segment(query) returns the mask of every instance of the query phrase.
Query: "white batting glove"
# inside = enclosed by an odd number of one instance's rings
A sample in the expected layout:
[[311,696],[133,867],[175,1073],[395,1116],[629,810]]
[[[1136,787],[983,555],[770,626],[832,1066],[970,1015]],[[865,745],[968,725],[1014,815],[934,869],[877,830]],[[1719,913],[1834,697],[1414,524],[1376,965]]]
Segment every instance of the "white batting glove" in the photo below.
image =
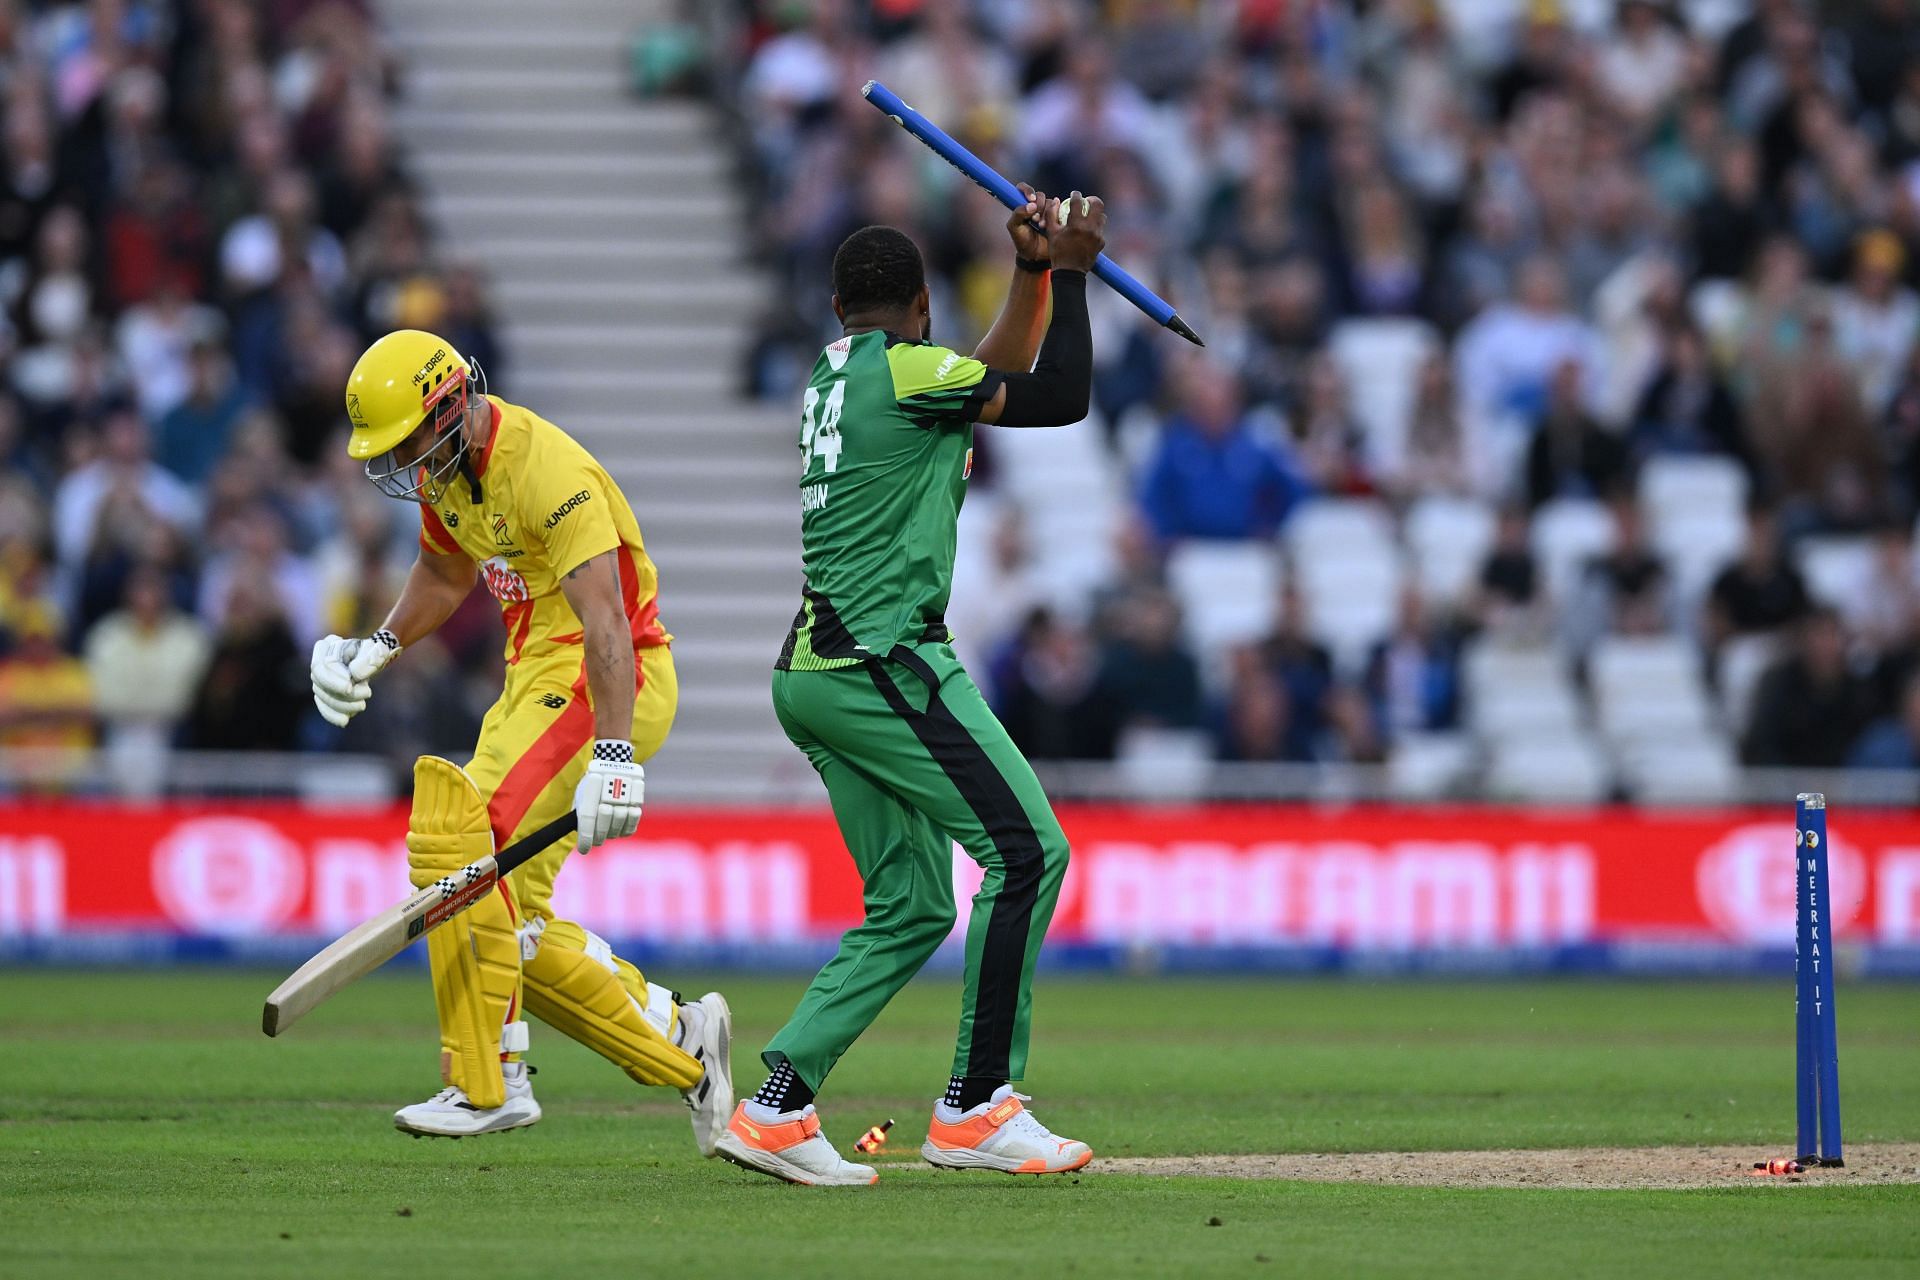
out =
[[609,840],[633,835],[640,819],[644,792],[644,769],[635,760],[631,743],[617,740],[597,740],[587,769],[576,789],[574,803],[577,825],[577,848],[582,854]]
[[315,644],[310,670],[311,683],[315,704],[323,718],[337,727],[345,727],[351,718],[364,710],[371,692],[369,681],[396,657],[402,648],[392,632],[382,629],[365,639],[348,639],[331,634]]

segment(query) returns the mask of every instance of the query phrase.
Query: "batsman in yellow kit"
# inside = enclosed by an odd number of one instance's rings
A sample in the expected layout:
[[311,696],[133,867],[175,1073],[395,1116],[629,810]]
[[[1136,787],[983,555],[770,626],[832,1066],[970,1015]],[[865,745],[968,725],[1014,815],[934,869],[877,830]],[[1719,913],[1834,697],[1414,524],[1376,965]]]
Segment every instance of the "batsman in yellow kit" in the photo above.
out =
[[486,394],[482,374],[449,343],[431,333],[403,329],[374,342],[355,364],[346,389],[350,453],[382,493],[420,504],[420,552],[383,627],[366,638],[325,637],[314,649],[311,673],[316,706],[332,724],[343,726],[368,704],[373,677],[448,618],[480,580],[499,603],[507,635],[505,689],[484,719],[473,757],[464,767],[432,756],[418,761],[407,845],[413,884],[431,883],[573,810],[578,835],[556,843],[500,882],[499,892],[427,935],[439,1027],[442,1090],[395,1113],[395,1126],[414,1135],[458,1137],[531,1125],[541,1117],[526,1062],[529,1012],[615,1063],[638,1083],[678,1088],[691,1111],[698,1148],[709,1157],[733,1107],[729,1007],[717,991],[690,1003],[645,977],[588,929],[553,913],[554,882],[568,855],[635,832],[642,808],[645,761],[663,745],[676,711],[677,688],[668,635],[657,616],[657,578],[631,507],[608,475],[577,442],[530,411]]

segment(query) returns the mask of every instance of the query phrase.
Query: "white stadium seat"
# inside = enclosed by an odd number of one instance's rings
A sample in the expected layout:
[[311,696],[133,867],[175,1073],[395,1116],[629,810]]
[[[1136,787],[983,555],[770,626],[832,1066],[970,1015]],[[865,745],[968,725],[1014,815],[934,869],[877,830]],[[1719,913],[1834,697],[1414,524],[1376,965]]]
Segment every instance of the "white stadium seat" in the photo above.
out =
[[1372,547],[1391,548],[1395,540],[1392,516],[1384,504],[1374,500],[1323,498],[1309,501],[1292,514],[1282,531],[1282,540],[1295,557],[1335,554],[1350,549]]
[[1769,634],[1754,634],[1732,638],[1721,648],[1718,665],[1718,680],[1722,721],[1735,736],[1743,733],[1750,717],[1753,697],[1760,679],[1777,658],[1782,647],[1777,637]]
[[1874,573],[1874,552],[1869,538],[1858,536],[1815,536],[1805,538],[1797,546],[1795,557],[1809,593],[1817,601],[1851,615],[1859,608]]
[[1668,517],[1710,511],[1743,518],[1750,484],[1744,468],[1735,460],[1717,456],[1657,455],[1648,459],[1641,470],[1638,485],[1639,503],[1650,521],[1657,525]]
[[1665,695],[1676,689],[1694,689],[1700,682],[1699,660],[1691,646],[1676,636],[1651,637],[1608,637],[1598,643],[1590,654],[1588,675],[1596,697],[1630,697],[1643,690]]
[[1649,459],[1641,470],[1638,492],[1640,506],[1648,522],[1649,539],[1666,561],[1682,611],[1689,617],[1717,573],[1739,554],[1746,536],[1746,504],[1750,482],[1744,469],[1733,459],[1713,456],[1660,455]]
[[1377,465],[1393,470],[1404,453],[1405,439],[1416,396],[1420,368],[1439,347],[1436,332],[1424,321],[1404,318],[1346,320],[1333,328],[1328,348],[1348,391],[1348,403],[1364,434],[1369,458]]
[[1371,648],[1390,634],[1397,616],[1402,573],[1398,549],[1389,544],[1374,544],[1362,541],[1340,550],[1293,558],[1292,570],[1305,612],[1308,634],[1331,650],[1338,665],[1349,674],[1359,669]]
[[1643,803],[1674,804],[1719,804],[1735,799],[1739,784],[1738,767],[1731,743],[1714,734],[1675,735],[1664,739],[1639,743],[1622,750],[1620,760],[1622,776],[1635,799]]
[[1533,516],[1532,547],[1538,560],[1548,595],[1557,600],[1566,600],[1588,561],[1611,550],[1617,537],[1613,519],[1604,504],[1592,499],[1556,498],[1544,503]]
[[1309,634],[1332,650],[1337,663],[1350,672],[1363,662],[1370,647],[1389,635],[1397,613],[1402,571],[1401,558],[1389,509],[1377,501],[1358,499],[1321,499],[1306,504],[1290,519],[1282,534],[1293,576],[1305,606]]
[[1605,739],[1617,745],[1653,742],[1679,735],[1698,736],[1713,733],[1712,707],[1703,693],[1691,692],[1663,698],[1639,698],[1605,701],[1596,705],[1596,718]]
[[1452,605],[1459,603],[1472,588],[1494,540],[1496,517],[1489,505],[1462,498],[1432,497],[1417,501],[1405,516],[1404,532],[1423,599],[1433,604]]
[[1602,752],[1587,737],[1575,735],[1552,740],[1536,740],[1499,744],[1495,749],[1487,780],[1493,796],[1517,800],[1558,803],[1594,803],[1606,798],[1611,786],[1611,770]]
[[1271,544],[1255,542],[1220,542],[1189,540],[1174,547],[1166,564],[1168,583],[1182,606],[1187,637],[1199,655],[1208,660],[1229,648],[1257,641],[1272,631],[1282,580],[1281,564]]
[[1529,689],[1504,691],[1495,696],[1476,699],[1471,706],[1470,721],[1477,738],[1491,745],[1506,746],[1527,742],[1550,740],[1582,732],[1581,709],[1577,698],[1570,687],[1538,687]]
[[1472,769],[1476,757],[1472,740],[1463,733],[1426,733],[1410,732],[1399,735],[1391,745],[1387,762],[1387,785],[1390,796],[1403,800],[1432,800],[1455,794]]
[[1470,647],[1462,659],[1466,721],[1480,741],[1500,745],[1573,735],[1580,731],[1581,715],[1578,699],[1561,655],[1551,649],[1514,647],[1483,642]]
[[1202,794],[1213,765],[1212,743],[1204,730],[1134,727],[1124,731],[1117,744],[1116,766],[1130,798],[1165,802],[1191,799]]
[[1025,518],[1027,538],[1035,568],[1053,607],[1068,617],[1083,617],[1092,594],[1111,578],[1115,567],[1114,544],[1121,522],[1130,516],[1131,504],[1124,475],[1107,453],[1096,423],[1088,422],[1060,431],[1005,431],[994,433],[991,444],[1005,494],[1017,502]]
[[1704,598],[1716,575],[1740,555],[1748,528],[1743,513],[1728,514],[1710,508],[1658,520],[1650,530],[1650,540],[1667,565],[1679,603],[1688,614]]
[[1483,696],[1495,686],[1567,684],[1566,660],[1555,650],[1548,647],[1505,644],[1483,640],[1468,647],[1462,658],[1463,677],[1469,696]]
[[1696,654],[1688,642],[1673,636],[1655,637],[1608,637],[1596,645],[1589,658],[1588,680],[1598,726],[1607,741],[1624,748],[1665,741],[1714,737],[1714,712]]

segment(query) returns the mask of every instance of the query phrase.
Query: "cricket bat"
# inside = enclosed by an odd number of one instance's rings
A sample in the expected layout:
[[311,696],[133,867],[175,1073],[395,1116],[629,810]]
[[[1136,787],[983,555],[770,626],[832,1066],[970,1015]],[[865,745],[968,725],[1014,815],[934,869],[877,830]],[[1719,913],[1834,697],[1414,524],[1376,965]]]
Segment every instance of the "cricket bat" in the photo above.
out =
[[262,1028],[267,1037],[277,1036],[334,994],[379,967],[413,942],[491,893],[499,880],[576,829],[576,819],[571,811],[506,847],[422,888],[404,902],[364,922],[314,955],[271,993],[263,1008]]

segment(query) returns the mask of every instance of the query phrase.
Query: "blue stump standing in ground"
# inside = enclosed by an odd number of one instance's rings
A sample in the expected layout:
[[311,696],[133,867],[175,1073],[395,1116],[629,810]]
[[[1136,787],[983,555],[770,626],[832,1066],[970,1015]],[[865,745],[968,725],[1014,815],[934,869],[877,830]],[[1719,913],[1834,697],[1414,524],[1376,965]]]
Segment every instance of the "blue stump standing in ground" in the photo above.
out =
[[1839,1103],[1826,804],[1822,793],[1802,793],[1796,797],[1796,1093],[1797,1149],[1802,1164],[1843,1165]]

